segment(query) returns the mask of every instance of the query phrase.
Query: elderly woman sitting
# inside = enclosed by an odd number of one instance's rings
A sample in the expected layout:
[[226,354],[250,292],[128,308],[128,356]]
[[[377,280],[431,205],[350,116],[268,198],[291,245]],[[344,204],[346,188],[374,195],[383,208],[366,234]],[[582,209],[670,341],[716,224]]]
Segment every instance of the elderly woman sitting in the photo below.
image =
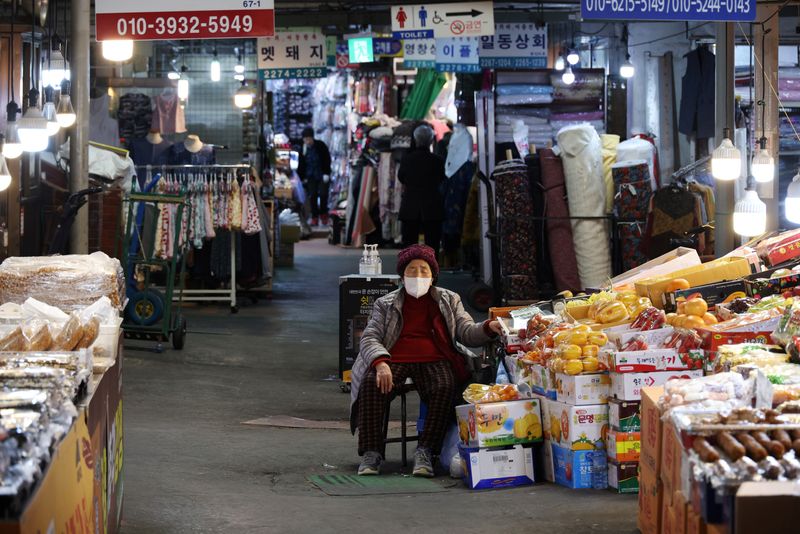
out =
[[476,324],[465,310],[458,294],[433,286],[440,272],[434,250],[424,245],[413,245],[401,251],[398,257],[398,273],[403,277],[404,287],[377,300],[361,341],[360,352],[352,370],[351,407],[351,429],[359,429],[358,452],[363,456],[358,475],[378,475],[382,461],[384,413],[397,389],[410,377],[428,408],[425,424],[415,454],[413,475],[433,477],[433,457],[439,453],[459,386],[470,378],[469,354],[462,345],[477,347],[484,344],[501,331],[497,321]]

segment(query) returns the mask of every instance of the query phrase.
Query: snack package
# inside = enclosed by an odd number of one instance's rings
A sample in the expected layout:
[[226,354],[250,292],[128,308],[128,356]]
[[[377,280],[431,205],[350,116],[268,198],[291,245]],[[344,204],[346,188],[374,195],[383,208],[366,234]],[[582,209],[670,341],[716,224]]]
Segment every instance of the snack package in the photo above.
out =
[[702,339],[694,330],[678,328],[668,337],[664,344],[664,348],[672,348],[677,350],[681,354],[686,353],[692,350],[696,350],[702,348]]
[[12,331],[0,340],[0,351],[25,351],[26,341],[21,327],[17,327]]
[[84,329],[77,314],[72,314],[69,319],[64,325],[56,337],[53,342],[53,350],[60,351],[73,351],[84,336]]
[[688,411],[717,413],[731,410],[734,408],[749,405],[754,393],[755,379],[745,379],[740,373],[728,372],[694,379],[676,379],[668,381],[665,386],[664,393],[659,402],[665,411],[665,416],[672,410],[678,407],[688,407]]
[[490,386],[482,384],[473,384],[468,385],[462,396],[466,402],[473,404],[477,404],[518,400],[524,398],[521,394],[517,386],[512,384],[499,384]]
[[78,349],[89,348],[98,338],[100,330],[100,318],[97,316],[92,316],[88,321],[83,324],[83,335],[75,348]]
[[27,322],[23,327],[23,334],[26,340],[26,346],[24,350],[28,351],[41,352],[50,350],[53,343],[53,339],[49,324],[45,321],[34,319]]
[[773,341],[784,347],[788,345],[794,336],[800,335],[800,300],[796,299],[792,305],[788,307],[781,318],[777,327],[772,335]]

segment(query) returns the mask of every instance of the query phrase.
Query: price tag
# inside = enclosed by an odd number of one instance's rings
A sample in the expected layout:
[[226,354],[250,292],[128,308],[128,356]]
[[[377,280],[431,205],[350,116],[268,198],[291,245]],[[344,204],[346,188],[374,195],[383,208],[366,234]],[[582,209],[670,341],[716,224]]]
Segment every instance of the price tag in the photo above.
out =
[[131,40],[165,40],[266,37],[275,34],[274,0],[138,0],[134,3],[115,0],[96,0],[96,27],[97,41],[126,39]]

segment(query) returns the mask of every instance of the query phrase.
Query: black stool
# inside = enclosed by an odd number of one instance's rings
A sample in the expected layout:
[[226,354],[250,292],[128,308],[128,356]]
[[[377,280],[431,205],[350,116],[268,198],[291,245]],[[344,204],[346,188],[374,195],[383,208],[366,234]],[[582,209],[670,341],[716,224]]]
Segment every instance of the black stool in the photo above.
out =
[[390,415],[391,399],[386,407],[383,424],[384,447],[383,456],[386,457],[385,451],[387,443],[401,443],[401,456],[403,468],[407,466],[407,443],[413,441],[418,441],[419,435],[407,436],[407,403],[406,394],[417,390],[413,383],[406,383],[398,388],[395,397],[399,396],[401,403],[401,436],[398,438],[388,438],[388,431]]

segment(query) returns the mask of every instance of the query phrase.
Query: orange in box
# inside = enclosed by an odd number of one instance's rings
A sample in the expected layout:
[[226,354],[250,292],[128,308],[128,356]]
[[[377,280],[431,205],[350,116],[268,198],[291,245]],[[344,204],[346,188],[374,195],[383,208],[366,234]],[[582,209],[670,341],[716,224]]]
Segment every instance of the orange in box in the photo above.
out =
[[640,410],[641,428],[640,432],[641,440],[640,463],[647,466],[651,471],[657,475],[660,471],[662,431],[661,413],[658,405],[658,401],[663,392],[664,387],[646,387],[641,389],[641,406]]
[[650,469],[645,465],[640,463],[639,470],[639,507],[637,525],[642,534],[660,534],[661,530],[662,499],[663,495],[663,488],[658,476],[655,471]]

